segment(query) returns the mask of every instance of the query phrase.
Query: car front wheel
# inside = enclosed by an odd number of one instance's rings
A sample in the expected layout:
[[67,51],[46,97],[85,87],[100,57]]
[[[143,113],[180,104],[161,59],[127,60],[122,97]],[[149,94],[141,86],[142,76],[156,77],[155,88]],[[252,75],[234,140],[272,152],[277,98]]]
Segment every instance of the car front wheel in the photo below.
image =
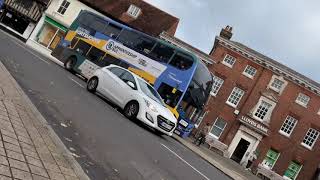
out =
[[124,110],[124,114],[127,118],[131,119],[136,118],[137,115],[139,111],[139,104],[137,102],[133,101],[129,102],[125,107]]

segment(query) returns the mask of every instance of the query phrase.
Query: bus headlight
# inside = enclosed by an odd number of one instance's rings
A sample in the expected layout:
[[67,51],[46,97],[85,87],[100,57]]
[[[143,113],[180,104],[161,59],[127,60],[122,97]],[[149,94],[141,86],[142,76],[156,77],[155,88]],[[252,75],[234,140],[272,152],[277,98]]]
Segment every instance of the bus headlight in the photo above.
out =
[[155,112],[158,112],[155,106],[149,101],[145,99],[144,100],[146,103],[147,107],[151,110]]

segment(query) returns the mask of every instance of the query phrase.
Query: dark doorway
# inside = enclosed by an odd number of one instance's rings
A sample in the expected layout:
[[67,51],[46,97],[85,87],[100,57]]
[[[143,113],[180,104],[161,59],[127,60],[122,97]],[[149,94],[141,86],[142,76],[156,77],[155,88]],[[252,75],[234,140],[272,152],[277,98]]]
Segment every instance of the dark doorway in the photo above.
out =
[[242,159],[250,144],[249,142],[243,139],[241,139],[236,148],[234,152],[231,157],[231,159],[238,163],[240,163]]
[[2,20],[2,23],[8,26],[16,31],[21,34],[23,34],[27,27],[28,27],[29,23],[29,21],[25,19],[22,18],[22,16],[19,16],[12,12],[8,10],[4,12]]

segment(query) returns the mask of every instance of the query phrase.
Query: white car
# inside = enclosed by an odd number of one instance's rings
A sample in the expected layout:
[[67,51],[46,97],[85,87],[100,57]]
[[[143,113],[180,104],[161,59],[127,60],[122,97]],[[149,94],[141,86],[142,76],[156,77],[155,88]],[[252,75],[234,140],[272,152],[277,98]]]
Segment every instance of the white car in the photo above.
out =
[[124,115],[129,119],[136,118],[155,129],[164,134],[171,136],[177,124],[177,120],[169,109],[166,107],[157,91],[149,84],[144,80],[128,70],[115,65],[111,65],[97,70],[92,77],[88,80],[87,85],[87,90],[94,93],[96,91],[123,109]]

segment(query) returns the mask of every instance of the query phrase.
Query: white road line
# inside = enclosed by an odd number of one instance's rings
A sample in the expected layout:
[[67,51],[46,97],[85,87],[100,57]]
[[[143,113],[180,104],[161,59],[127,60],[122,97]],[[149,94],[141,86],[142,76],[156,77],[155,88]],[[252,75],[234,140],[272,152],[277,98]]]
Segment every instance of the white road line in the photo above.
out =
[[210,179],[198,170],[191,165],[185,160],[169,148],[163,144],[162,143],[160,144],[173,154],[186,164],[192,168],[192,169],[198,173],[207,180],[211,180]]
[[83,88],[85,88],[83,85],[72,78],[70,77],[68,77],[70,80],[74,82],[78,85]]
[[50,64],[50,63],[39,56],[24,46],[14,40],[10,39],[12,42],[21,47],[27,51],[31,54],[33,55],[42,61],[48,64],[49,66]]

